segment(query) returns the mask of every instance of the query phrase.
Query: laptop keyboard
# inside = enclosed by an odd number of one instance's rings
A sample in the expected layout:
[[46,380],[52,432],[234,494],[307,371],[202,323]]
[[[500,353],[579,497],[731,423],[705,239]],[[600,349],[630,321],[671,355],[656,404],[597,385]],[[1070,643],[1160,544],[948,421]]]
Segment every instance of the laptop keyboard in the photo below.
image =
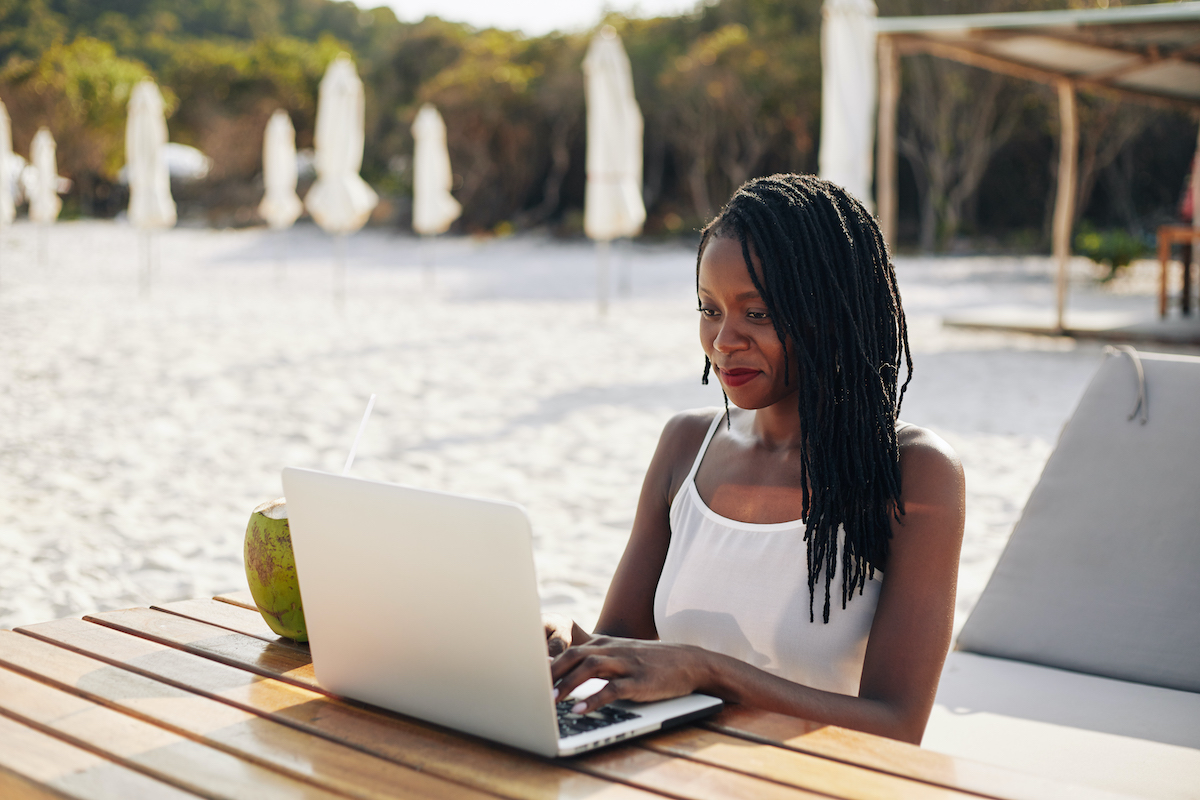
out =
[[556,703],[560,739],[640,717],[640,715],[630,711],[612,706],[606,706],[584,715],[570,713],[570,708],[578,701],[572,698]]

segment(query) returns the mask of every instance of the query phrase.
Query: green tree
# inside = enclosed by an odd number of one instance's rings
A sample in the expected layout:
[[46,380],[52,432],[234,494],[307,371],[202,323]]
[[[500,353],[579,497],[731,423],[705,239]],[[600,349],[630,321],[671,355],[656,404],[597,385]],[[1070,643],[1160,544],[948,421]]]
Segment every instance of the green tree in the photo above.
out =
[[[90,212],[90,203],[97,182],[112,182],[124,161],[124,133],[127,103],[134,84],[150,74],[141,63],[118,57],[110,44],[82,36],[68,45],[52,44],[35,61],[13,55],[0,73],[0,95],[11,112],[15,149],[28,154],[27,147],[38,127],[46,125],[56,138],[59,172],[77,182],[76,195],[84,202],[84,212]],[[168,105],[174,99],[167,93]]]

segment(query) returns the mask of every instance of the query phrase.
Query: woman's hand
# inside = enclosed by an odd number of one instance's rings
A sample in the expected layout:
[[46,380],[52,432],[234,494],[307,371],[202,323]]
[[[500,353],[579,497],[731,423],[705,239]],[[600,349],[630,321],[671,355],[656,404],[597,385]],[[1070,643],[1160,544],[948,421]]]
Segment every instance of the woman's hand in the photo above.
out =
[[573,713],[588,713],[618,699],[645,702],[683,696],[708,685],[710,677],[709,653],[697,647],[652,641],[595,635],[587,644],[572,646],[556,658],[551,666],[552,680],[556,682],[556,699],[566,697],[585,680],[592,678],[607,679],[608,685],[572,709]]
[[568,616],[557,613],[542,613],[543,622],[548,654],[552,658],[558,656],[572,646],[585,643],[592,637]]

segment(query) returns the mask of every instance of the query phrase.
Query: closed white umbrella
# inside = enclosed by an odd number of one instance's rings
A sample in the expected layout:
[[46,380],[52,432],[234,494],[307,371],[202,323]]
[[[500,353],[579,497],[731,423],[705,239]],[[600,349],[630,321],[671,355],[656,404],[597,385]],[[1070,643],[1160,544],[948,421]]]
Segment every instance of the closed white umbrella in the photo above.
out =
[[140,285],[143,295],[149,291],[154,266],[153,243],[153,231],[173,227],[177,217],[176,206],[170,192],[170,175],[165,151],[168,139],[163,100],[156,83],[149,79],[143,79],[134,88],[128,106],[126,133],[126,170],[130,194],[128,212],[129,221],[142,231],[143,266],[140,272]]
[[48,128],[42,126],[36,133],[31,144],[31,163],[23,176],[25,192],[29,200],[29,215],[31,220],[38,224],[38,265],[45,266],[48,262],[46,227],[55,222],[61,210],[62,203],[58,195],[59,181],[56,159],[56,143]]
[[59,176],[57,172],[56,155],[56,142],[47,127],[41,127],[34,136],[31,146],[32,170],[26,188],[30,203],[29,215],[32,221],[45,225],[55,222],[61,210],[61,201],[58,195]]
[[453,178],[447,146],[446,126],[440,114],[432,104],[426,103],[420,109],[412,127],[415,146],[414,161],[414,190],[413,229],[421,235],[435,235],[445,232],[451,223],[461,215],[462,207],[451,194]]
[[134,88],[129,102],[126,132],[126,167],[130,194],[128,216],[133,225],[146,231],[172,227],[176,221],[176,206],[170,192],[170,178],[164,150],[168,140],[162,96],[155,82],[144,78]]
[[359,175],[363,158],[365,111],[363,86],[348,55],[342,53],[329,66],[320,84],[314,141],[317,179],[306,196],[305,205],[316,222],[327,232],[333,234],[352,234],[364,225],[379,199],[376,194]]
[[363,86],[348,54],[342,53],[330,64],[320,84],[314,138],[317,179],[305,197],[305,205],[312,217],[326,232],[337,236],[338,261],[335,281],[335,301],[339,307],[343,304],[345,291],[345,235],[357,231],[364,225],[378,201],[377,195],[359,174],[362,162],[365,133],[365,102]]
[[5,105],[0,101],[0,226],[12,224],[15,216],[14,190],[14,168],[17,163],[13,157],[10,120]]
[[298,174],[296,156],[294,128],[287,112],[281,109],[274,111],[266,127],[263,145],[263,176],[265,192],[258,210],[271,228],[278,230],[289,228],[301,214],[303,207],[296,191]]
[[14,188],[14,169],[17,164],[12,152],[11,127],[10,120],[4,103],[0,100],[0,230],[13,222],[15,215]]
[[876,96],[877,88],[875,5],[871,0],[825,0],[822,10],[823,19],[821,38],[822,60],[822,108],[819,161],[819,173],[821,177],[841,186],[871,209]]
[[635,235],[640,231],[646,216],[642,195],[643,143],[643,119],[635,98],[630,63],[619,38],[612,26],[605,26],[592,40],[583,63],[587,106],[587,135],[585,209],[584,228],[587,235],[598,242],[599,265],[598,288],[600,310],[603,314],[607,306],[607,271],[608,243],[615,238]]

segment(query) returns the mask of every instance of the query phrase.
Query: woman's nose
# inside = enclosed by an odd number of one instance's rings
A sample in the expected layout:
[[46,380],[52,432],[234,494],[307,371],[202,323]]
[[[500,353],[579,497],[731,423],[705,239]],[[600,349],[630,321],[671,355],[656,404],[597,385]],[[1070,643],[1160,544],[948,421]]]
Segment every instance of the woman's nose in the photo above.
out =
[[748,339],[738,328],[735,322],[729,321],[723,321],[714,340],[713,346],[718,352],[727,353],[744,349],[748,346]]

